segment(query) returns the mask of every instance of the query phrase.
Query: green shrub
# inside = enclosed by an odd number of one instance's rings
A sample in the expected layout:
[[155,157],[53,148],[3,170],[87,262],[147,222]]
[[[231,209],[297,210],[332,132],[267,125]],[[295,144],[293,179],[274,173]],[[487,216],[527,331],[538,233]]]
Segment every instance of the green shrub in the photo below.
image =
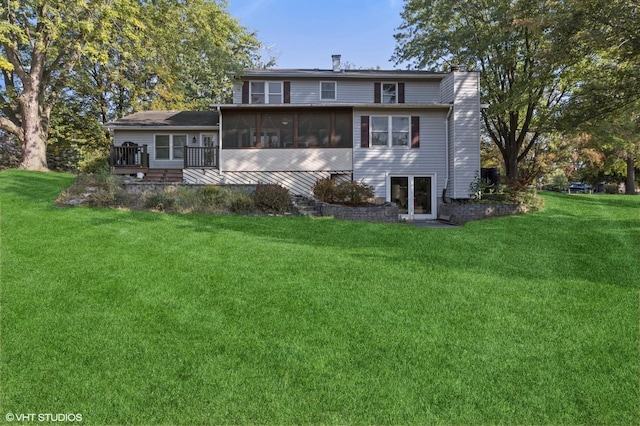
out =
[[97,207],[113,207],[116,203],[116,191],[111,188],[99,187],[95,191],[91,193],[90,200],[90,205]]
[[619,193],[619,189],[618,184],[612,183],[614,184],[605,184],[604,187],[604,192],[607,194],[617,194]]
[[291,204],[291,198],[288,189],[276,184],[259,184],[253,193],[253,199],[256,207],[266,212],[282,213],[290,210]]
[[349,206],[359,206],[369,204],[372,200],[374,196],[374,191],[372,187],[363,182],[348,181],[340,183],[336,186],[335,199],[337,203]]
[[176,200],[173,194],[162,192],[164,193],[155,193],[148,196],[145,200],[145,207],[151,209],[162,211],[166,211],[171,209],[175,206]]
[[231,192],[229,189],[218,186],[212,185],[208,185],[203,187],[199,187],[197,191],[203,202],[209,206],[228,206],[230,199]]
[[332,179],[328,178],[324,178],[317,181],[312,190],[314,197],[320,201],[327,203],[334,203],[336,194],[336,184]]
[[229,209],[234,213],[241,214],[245,214],[251,212],[254,208],[254,202],[250,194],[240,191],[236,191],[231,193],[231,197]]

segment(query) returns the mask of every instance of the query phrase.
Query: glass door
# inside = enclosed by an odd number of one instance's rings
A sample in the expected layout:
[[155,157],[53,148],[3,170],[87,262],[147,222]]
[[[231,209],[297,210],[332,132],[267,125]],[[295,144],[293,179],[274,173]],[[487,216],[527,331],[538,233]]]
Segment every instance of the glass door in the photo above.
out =
[[412,220],[414,219],[419,220],[436,219],[435,204],[435,191],[433,187],[435,180],[432,176],[392,176],[390,179],[390,201],[396,203],[401,218]]

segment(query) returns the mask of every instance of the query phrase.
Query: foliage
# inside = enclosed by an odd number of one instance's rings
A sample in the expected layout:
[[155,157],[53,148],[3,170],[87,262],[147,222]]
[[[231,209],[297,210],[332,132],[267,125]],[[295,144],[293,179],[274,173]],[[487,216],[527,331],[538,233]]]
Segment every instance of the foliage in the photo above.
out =
[[309,220],[303,217],[180,216],[113,210],[56,208],[51,201],[60,189],[73,184],[73,175],[29,172],[0,171],[0,197],[2,204],[2,407],[49,407],[54,413],[68,406],[81,413],[86,424],[560,424],[640,424],[640,364],[638,360],[640,267],[638,242],[640,197],[546,194],[547,208],[534,214],[473,222],[460,229],[427,229],[404,225]]
[[15,138],[11,136],[0,130],[0,170],[8,168],[16,167],[20,161],[21,149]]
[[[24,155],[22,167],[32,169],[47,169],[45,147],[51,125],[56,129],[50,143],[60,148],[72,145],[88,148],[82,157],[88,162],[87,153],[102,149],[107,138],[100,125],[127,113],[145,108],[208,108],[212,102],[219,102],[230,97],[231,75],[250,65],[256,57],[255,50],[260,46],[255,37],[230,16],[222,3],[200,0],[191,1],[165,0],[150,2],[135,0],[99,0],[88,2],[66,2],[54,0],[11,0],[0,12],[4,25],[0,25],[0,66],[5,90],[0,96],[0,128],[15,135],[20,140]],[[52,111],[58,100],[61,105]]]
[[552,187],[553,190],[559,191],[563,191],[567,189],[569,185],[569,179],[563,171],[559,169],[555,169],[547,175],[545,176],[545,180],[544,185]]
[[329,178],[324,178],[317,181],[312,189],[312,192],[315,198],[323,202],[330,203],[334,203],[336,194],[336,185],[334,180]]
[[146,208],[158,211],[167,211],[172,209],[176,204],[177,199],[173,193],[161,192],[157,193],[152,193],[148,195],[145,199],[144,205]]
[[292,202],[288,189],[276,184],[258,184],[255,189],[252,195],[255,205],[266,212],[279,213],[283,213],[290,210]]
[[239,214],[248,214],[254,210],[254,203],[253,199],[251,195],[243,191],[232,191],[229,201],[229,208],[231,212]]
[[396,62],[411,61],[415,67],[439,70],[448,64],[465,66],[469,70],[480,71],[481,102],[489,104],[489,108],[482,110],[486,133],[500,151],[509,181],[514,181],[519,177],[518,166],[539,143],[541,135],[551,127],[556,108],[561,104],[568,89],[567,80],[571,66],[580,58],[567,49],[560,35],[552,31],[557,21],[563,20],[564,9],[526,0],[515,1],[505,0],[490,2],[469,2],[461,0],[438,1],[434,0],[408,0],[402,13],[403,23],[395,36],[398,43],[394,56]]
[[351,206],[359,206],[369,204],[374,197],[374,191],[372,187],[362,182],[348,181],[344,181],[337,184],[329,178],[325,178],[317,181],[312,190],[315,197],[323,202],[335,204],[339,204]]
[[476,171],[474,179],[471,182],[469,188],[469,197],[472,199],[476,199],[480,200],[483,194],[489,186],[489,182],[485,179],[481,178],[480,174]]

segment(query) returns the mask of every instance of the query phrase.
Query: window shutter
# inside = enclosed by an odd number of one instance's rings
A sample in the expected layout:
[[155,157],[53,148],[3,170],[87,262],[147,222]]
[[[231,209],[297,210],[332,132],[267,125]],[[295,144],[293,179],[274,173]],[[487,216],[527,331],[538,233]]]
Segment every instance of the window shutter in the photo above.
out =
[[283,98],[283,103],[288,104],[290,103],[290,85],[291,85],[290,81],[284,81],[283,86],[284,95]]
[[244,104],[248,104],[249,102],[249,83],[248,81],[244,81],[243,83],[242,90],[242,103]]
[[368,148],[369,146],[369,116],[363,116],[365,115],[361,116],[361,148]]
[[381,83],[377,82],[375,82],[374,85],[374,103],[381,103]]
[[412,116],[411,119],[411,148],[419,148],[420,146],[420,131],[419,116]]
[[405,84],[401,82],[397,84],[398,90],[398,103],[405,103]]

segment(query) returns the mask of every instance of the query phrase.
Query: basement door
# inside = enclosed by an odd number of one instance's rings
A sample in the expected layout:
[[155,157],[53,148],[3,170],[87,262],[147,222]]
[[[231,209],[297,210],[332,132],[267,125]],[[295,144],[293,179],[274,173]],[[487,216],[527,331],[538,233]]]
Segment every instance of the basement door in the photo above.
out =
[[390,192],[387,200],[397,203],[400,217],[404,219],[413,220],[425,220],[436,219],[436,192],[434,187],[436,179],[432,176],[390,176]]

